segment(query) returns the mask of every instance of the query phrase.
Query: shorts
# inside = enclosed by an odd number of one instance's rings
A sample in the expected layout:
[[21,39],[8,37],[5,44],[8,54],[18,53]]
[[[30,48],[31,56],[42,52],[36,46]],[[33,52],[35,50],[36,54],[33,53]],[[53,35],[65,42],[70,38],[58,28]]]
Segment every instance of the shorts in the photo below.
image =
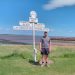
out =
[[49,48],[42,48],[41,53],[41,55],[49,55]]

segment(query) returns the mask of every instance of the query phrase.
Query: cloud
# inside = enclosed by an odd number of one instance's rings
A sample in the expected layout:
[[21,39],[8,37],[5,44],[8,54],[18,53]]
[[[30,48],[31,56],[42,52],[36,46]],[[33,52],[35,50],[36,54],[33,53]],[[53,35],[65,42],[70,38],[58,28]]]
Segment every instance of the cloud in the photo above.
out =
[[70,6],[75,5],[75,0],[49,0],[49,2],[42,7],[47,10],[51,10],[61,7]]

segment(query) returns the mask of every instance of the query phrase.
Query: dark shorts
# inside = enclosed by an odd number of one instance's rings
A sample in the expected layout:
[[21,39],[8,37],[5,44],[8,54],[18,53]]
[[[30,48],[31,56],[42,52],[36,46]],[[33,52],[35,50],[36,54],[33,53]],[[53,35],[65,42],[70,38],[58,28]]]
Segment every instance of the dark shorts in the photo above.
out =
[[49,48],[42,48],[41,53],[43,55],[48,55],[49,53]]

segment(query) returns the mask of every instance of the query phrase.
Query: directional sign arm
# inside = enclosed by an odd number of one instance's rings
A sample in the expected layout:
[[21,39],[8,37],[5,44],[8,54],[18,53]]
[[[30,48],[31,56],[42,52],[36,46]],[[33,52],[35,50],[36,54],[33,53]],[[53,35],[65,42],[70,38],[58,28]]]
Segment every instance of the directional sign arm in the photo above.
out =
[[14,25],[13,30],[32,30],[32,28],[28,28],[23,26],[15,26]]

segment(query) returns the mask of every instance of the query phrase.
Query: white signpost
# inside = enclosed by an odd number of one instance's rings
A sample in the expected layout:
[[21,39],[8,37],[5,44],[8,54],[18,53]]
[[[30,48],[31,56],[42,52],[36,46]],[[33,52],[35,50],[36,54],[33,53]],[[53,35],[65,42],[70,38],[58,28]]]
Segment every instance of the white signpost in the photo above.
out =
[[31,11],[30,14],[29,21],[25,22],[27,21],[20,21],[19,24],[21,26],[14,26],[13,29],[16,30],[32,30],[33,32],[33,42],[34,56],[34,61],[37,62],[36,56],[37,52],[37,49],[35,47],[35,31],[49,31],[49,29],[44,27],[46,26],[45,25],[41,23],[38,23],[37,13],[35,11]]

